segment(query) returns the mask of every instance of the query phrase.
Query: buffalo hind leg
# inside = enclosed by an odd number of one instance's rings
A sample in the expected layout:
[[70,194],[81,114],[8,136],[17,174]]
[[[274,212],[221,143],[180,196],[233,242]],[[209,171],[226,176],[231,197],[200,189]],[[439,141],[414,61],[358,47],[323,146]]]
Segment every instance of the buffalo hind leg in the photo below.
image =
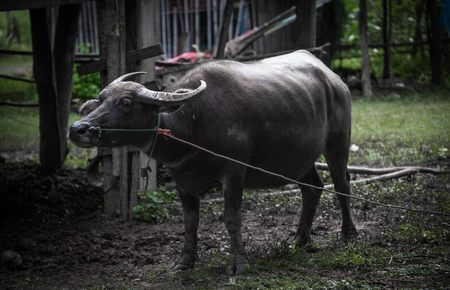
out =
[[[349,195],[351,194],[350,185],[350,177],[347,170],[348,153],[349,147],[349,142],[347,142],[345,137],[341,138],[337,137],[329,142],[325,153],[325,157],[329,168],[331,177],[333,181],[335,190],[342,193]],[[344,240],[349,240],[357,237],[357,231],[352,220],[350,204],[350,198],[346,196],[337,195],[341,207],[342,215],[342,236]]]
[[226,227],[230,237],[231,245],[231,253],[230,262],[227,271],[229,275],[234,274],[238,275],[244,273],[249,266],[244,246],[242,242],[241,233],[241,207],[244,175],[244,173],[240,169],[235,172],[225,177],[223,184],[224,204],[224,218]]
[[[317,206],[319,202],[322,190],[316,189],[306,186],[300,185],[300,187],[302,194],[302,207],[300,220],[297,231],[295,236],[294,241],[297,246],[303,246],[309,244],[311,241],[310,232],[311,234],[311,228]],[[305,183],[311,184],[319,187],[323,187],[323,183],[314,166],[298,181]]]
[[193,267],[196,260],[198,260],[197,249],[197,233],[199,222],[199,215],[200,201],[198,197],[184,193],[180,189],[179,194],[183,209],[184,225],[185,230],[184,239],[185,237],[184,245],[179,258],[171,267],[170,270],[175,271],[180,271],[188,269]]

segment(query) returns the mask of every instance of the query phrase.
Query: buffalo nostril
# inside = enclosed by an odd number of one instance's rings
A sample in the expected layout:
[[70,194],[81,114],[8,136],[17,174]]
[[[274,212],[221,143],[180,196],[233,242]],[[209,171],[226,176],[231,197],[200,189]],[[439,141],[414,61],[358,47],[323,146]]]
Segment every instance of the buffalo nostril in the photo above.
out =
[[78,135],[84,135],[88,130],[91,126],[92,125],[86,122],[75,122],[72,126],[72,131]]

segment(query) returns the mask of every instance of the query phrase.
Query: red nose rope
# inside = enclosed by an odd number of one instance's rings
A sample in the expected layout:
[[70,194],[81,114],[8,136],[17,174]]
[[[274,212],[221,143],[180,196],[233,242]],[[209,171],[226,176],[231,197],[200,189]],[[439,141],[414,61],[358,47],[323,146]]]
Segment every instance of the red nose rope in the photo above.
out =
[[[232,158],[212,151],[200,146],[185,140],[177,137],[173,135],[170,129],[156,128],[154,130],[158,135],[162,135],[165,139],[169,138],[181,143],[185,144],[202,151],[214,156],[252,169],[266,174],[274,176],[289,182],[308,187],[320,190],[322,190],[339,195],[353,198],[373,204],[378,205],[384,207],[393,208],[410,211],[417,212],[439,215],[443,216],[450,217],[450,214],[439,212],[413,208],[396,205],[387,204],[374,201],[357,196],[353,195],[346,194],[322,187],[317,186],[310,184],[301,182],[287,177],[286,176],[269,171]],[[153,146],[151,154],[153,152],[154,146]]]

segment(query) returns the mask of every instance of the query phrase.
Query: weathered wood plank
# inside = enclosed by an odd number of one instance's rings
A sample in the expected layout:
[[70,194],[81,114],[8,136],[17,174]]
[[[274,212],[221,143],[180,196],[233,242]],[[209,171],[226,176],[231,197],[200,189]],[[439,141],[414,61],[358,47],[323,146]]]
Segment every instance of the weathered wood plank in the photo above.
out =
[[106,215],[110,216],[114,215],[117,211],[118,207],[118,195],[117,197],[118,191],[112,189],[117,187],[118,177],[112,175],[112,155],[107,155],[103,156],[102,163],[104,179],[104,185],[103,189],[104,193],[104,201],[103,210]]
[[21,10],[33,9],[44,8],[48,7],[65,5],[70,4],[75,4],[89,1],[91,0],[0,0],[0,11]]
[[98,61],[93,61],[82,64],[77,67],[77,71],[79,75],[84,75],[96,72],[106,71],[106,60],[96,60]]
[[122,146],[124,147],[120,147],[120,178],[119,193],[120,215],[120,220],[123,221],[127,220],[129,216],[129,186],[128,181],[129,183],[128,176],[129,171],[128,156],[128,151],[127,146]]
[[[145,47],[159,45],[161,42],[161,13],[160,15],[161,7],[161,0],[138,0],[139,8],[136,15],[137,21],[137,39],[139,44]],[[147,58],[140,61],[139,66],[140,70],[147,72],[146,75],[141,76],[141,82],[144,83],[155,80],[155,58]],[[157,165],[155,160],[151,160],[151,164],[153,171],[149,173],[149,187],[156,188]],[[140,153],[141,157],[140,168],[147,166],[147,160],[143,161],[142,159],[148,159],[144,153]],[[136,178],[139,178],[139,184],[141,185],[145,182],[138,174]],[[140,186],[141,192],[144,188]]]
[[[106,63],[106,69],[102,73],[102,87],[104,87],[118,76],[125,72],[125,48],[123,44],[125,37],[121,37],[121,33],[124,33],[123,15],[124,13],[124,4],[123,0],[115,1],[97,0],[98,22],[100,45],[100,54],[103,55]],[[111,163],[105,163],[103,170],[106,175],[110,174],[113,178],[109,179],[105,179],[105,186],[106,192],[104,198],[104,214],[111,216],[121,209],[119,201],[120,195],[121,182],[120,178],[121,174],[121,148],[113,148],[112,153],[112,158]]]
[[0,78],[12,80],[17,81],[25,82],[29,83],[33,83],[36,82],[32,79],[28,79],[20,77],[13,76],[4,74],[0,74]]
[[134,218],[134,214],[133,209],[137,206],[138,202],[139,181],[140,179],[140,159],[139,154],[141,154],[137,151],[135,151],[128,154],[132,156],[128,159],[131,160],[130,172],[131,178],[129,194],[129,215],[128,217],[130,220]]
[[[163,53],[161,46],[159,44],[155,45],[152,45],[144,48],[132,50],[127,53],[127,64],[143,60],[160,55]],[[77,67],[77,71],[79,75],[83,75],[87,74],[106,70],[107,64],[106,60],[99,60],[83,64]]]
[[128,51],[127,56],[127,63],[131,62],[135,62],[143,60],[163,54],[163,52],[160,44],[155,44],[157,45],[152,45],[144,48]]

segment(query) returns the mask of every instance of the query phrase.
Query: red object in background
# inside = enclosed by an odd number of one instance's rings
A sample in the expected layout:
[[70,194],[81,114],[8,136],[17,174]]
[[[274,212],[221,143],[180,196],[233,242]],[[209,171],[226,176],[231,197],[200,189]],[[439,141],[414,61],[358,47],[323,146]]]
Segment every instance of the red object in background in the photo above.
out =
[[204,59],[211,59],[212,57],[210,53],[206,52],[202,52],[190,51],[191,52],[186,52],[174,57],[167,60],[166,61],[166,62],[171,63],[194,63],[200,61]]

